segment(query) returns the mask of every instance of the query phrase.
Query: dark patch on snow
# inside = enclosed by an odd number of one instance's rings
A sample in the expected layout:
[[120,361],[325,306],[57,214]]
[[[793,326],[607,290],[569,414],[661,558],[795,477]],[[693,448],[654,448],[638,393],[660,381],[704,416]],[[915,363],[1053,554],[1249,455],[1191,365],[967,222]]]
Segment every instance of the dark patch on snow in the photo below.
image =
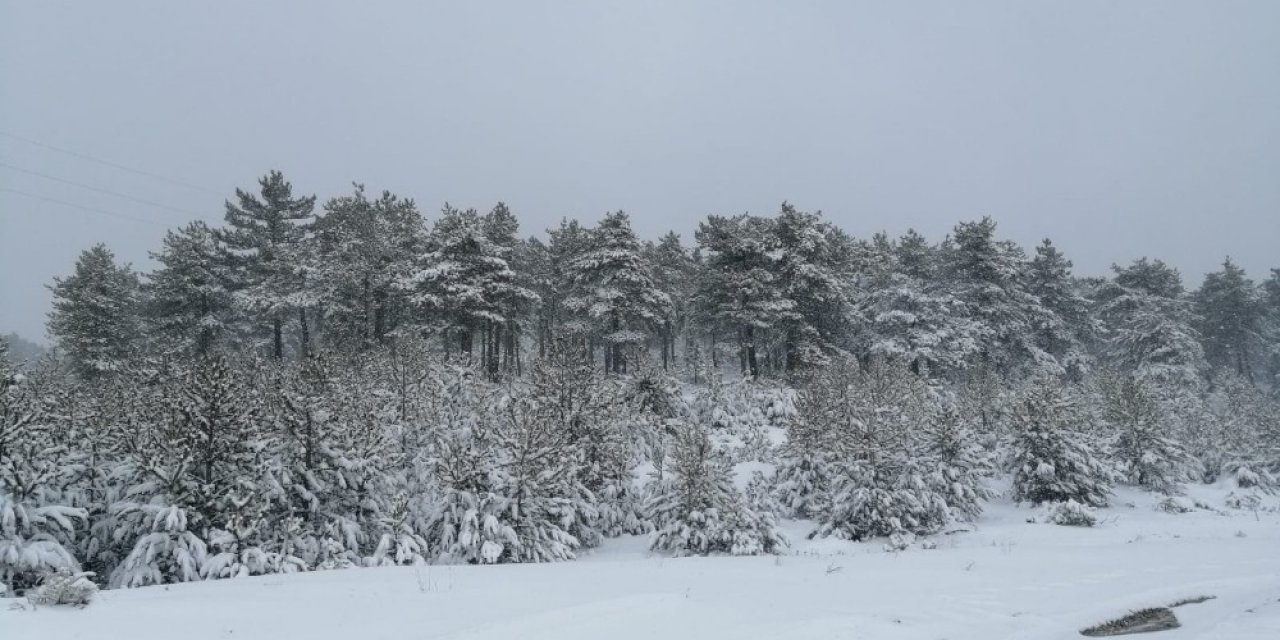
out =
[[1199,604],[1215,598],[1217,597],[1209,594],[1201,596],[1183,599],[1175,602],[1168,605],[1168,608],[1174,608],[1189,604]]
[[1170,608],[1163,607],[1139,610],[1120,618],[1092,627],[1086,628],[1080,632],[1083,636],[1099,637],[1123,635],[1168,630],[1178,628],[1180,624]]

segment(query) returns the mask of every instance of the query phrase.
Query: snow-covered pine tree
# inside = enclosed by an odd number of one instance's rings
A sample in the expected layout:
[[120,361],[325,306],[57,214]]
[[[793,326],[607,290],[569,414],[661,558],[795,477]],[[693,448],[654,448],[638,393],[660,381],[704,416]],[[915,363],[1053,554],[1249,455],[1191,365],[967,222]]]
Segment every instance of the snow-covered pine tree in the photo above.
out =
[[112,252],[105,245],[99,244],[81,253],[72,276],[56,278],[50,288],[53,294],[53,310],[49,313],[48,330],[82,377],[91,378],[121,370],[138,346],[140,314],[140,284],[137,276],[128,265],[118,265]]
[[1033,331],[1039,348],[1054,357],[1068,377],[1078,381],[1088,372],[1090,365],[1086,347],[1098,329],[1089,312],[1089,301],[1080,293],[1072,275],[1072,262],[1047,238],[1035,248],[1036,256],[1027,264],[1028,291],[1037,298],[1043,310],[1032,315]]
[[1105,412],[1106,419],[1117,433],[1113,451],[1122,479],[1129,483],[1164,493],[1178,493],[1182,482],[1198,478],[1200,464],[1168,430],[1168,422],[1153,392],[1145,382],[1132,376],[1125,376],[1120,379],[1109,376],[1103,378],[1106,407]]
[[674,444],[669,476],[653,493],[647,509],[657,528],[651,536],[649,548],[679,555],[704,555],[722,553],[734,555],[754,555],[776,553],[787,545],[787,541],[777,528],[773,514],[757,512],[751,509],[733,483],[729,459],[714,449],[706,427],[689,423],[679,428]]
[[829,491],[829,509],[820,515],[818,527],[810,536],[831,536],[855,540],[880,536],[933,534],[951,520],[950,492],[928,478],[930,471],[917,432],[923,417],[925,386],[903,363],[873,359],[865,368],[846,358],[826,370],[806,392],[807,398],[799,407],[808,422],[828,425],[827,448],[835,454],[834,472]]
[[973,428],[968,425],[958,404],[948,393],[933,388],[927,400],[920,452],[926,460],[927,480],[946,500],[954,520],[969,521],[976,519],[982,512],[984,502],[992,498],[994,493],[987,487],[987,480],[994,471],[993,455],[981,446]]
[[216,230],[216,235],[224,248],[223,259],[237,303],[249,314],[252,323],[270,329],[270,352],[277,361],[285,356],[285,325],[292,317],[297,319],[299,349],[303,354],[309,349],[312,320],[308,318],[309,299],[306,295],[306,238],[313,223],[314,197],[294,197],[291,185],[280,172],[273,170],[259,180],[260,196],[240,189],[236,190],[237,203],[225,202],[227,227]]
[[420,419],[432,424],[429,447],[418,452],[414,476],[427,482],[410,488],[418,494],[414,509],[415,528],[427,540],[429,557],[433,561],[484,564],[512,561],[521,542],[512,522],[511,511],[512,501],[505,491],[505,478],[502,467],[504,453],[499,445],[496,423],[489,417],[499,398],[495,391],[476,384],[469,370],[452,367],[433,381],[442,389]]
[[545,244],[535,238],[529,238],[526,264],[531,268],[529,279],[540,298],[540,303],[536,305],[539,357],[545,356],[557,338],[570,338],[586,344],[589,326],[573,316],[565,306],[566,299],[574,292],[570,266],[576,258],[590,247],[589,231],[576,220],[562,219],[558,227],[547,230],[548,240]]
[[158,410],[128,443],[131,466],[139,475],[130,501],[115,505],[116,517],[125,533],[130,532],[138,542],[111,577],[114,585],[127,587],[178,581],[286,571],[302,568],[300,560],[270,548],[263,534],[269,502],[262,480],[272,445],[272,432],[263,424],[262,409],[245,371],[236,370],[225,357],[214,356],[194,362],[164,390]]
[[116,375],[89,385],[75,384],[61,376],[55,376],[45,395],[54,428],[62,447],[68,454],[60,464],[64,468],[63,499],[72,506],[84,509],[87,526],[76,534],[76,555],[85,570],[94,572],[97,580],[106,581],[133,548],[133,540],[127,535],[120,535],[113,507],[125,499],[125,494],[136,488],[123,443],[134,436],[134,429],[146,414],[147,386],[155,380],[143,370],[130,369],[126,375]]
[[1187,425],[1186,439],[1205,466],[1205,480],[1211,482],[1226,477],[1235,479],[1242,489],[1257,485],[1268,486],[1280,482],[1280,436],[1280,403],[1243,377],[1228,369],[1220,369],[1212,376],[1210,390],[1195,416],[1199,421]]
[[1198,335],[1194,328],[1190,305],[1183,297],[1183,290],[1178,272],[1160,261],[1141,258],[1128,267],[1113,266],[1116,275],[1113,281],[1102,286],[1096,291],[1097,313],[1104,325],[1104,350],[1108,361],[1122,372],[1132,372],[1157,385],[1178,385],[1194,388],[1200,383],[1200,374],[1206,367]]
[[976,323],[978,330],[978,356],[981,361],[988,363],[1002,376],[1009,376],[1028,366],[1035,370],[1061,367],[1054,358],[1037,345],[1034,334],[1034,324],[1038,317],[1049,312],[1028,290],[1025,273],[1025,255],[1022,249],[1013,243],[995,239],[996,223],[988,217],[978,221],[959,223],[944,248],[945,268],[952,294],[965,304],[964,315]]
[[1096,446],[1076,425],[1076,409],[1074,398],[1059,380],[1049,376],[1043,376],[1027,383],[1011,408],[1011,420],[1015,431],[1012,439],[1008,464],[1013,471],[1013,500],[1037,505],[1049,502],[1064,502],[1070,500],[1096,507],[1105,506],[1111,491],[1112,473]]
[[814,401],[813,396],[802,393],[799,402],[799,415],[787,422],[787,439],[781,448],[774,478],[774,497],[783,514],[791,517],[805,519],[816,519],[829,510],[829,493],[835,471],[835,455],[827,446],[831,433],[821,413],[809,404]]
[[647,260],[652,266],[655,284],[671,300],[671,313],[664,319],[659,332],[661,340],[662,360],[664,371],[675,364],[677,338],[684,337],[688,348],[688,333],[694,314],[697,264],[688,250],[682,246],[680,236],[673,232],[669,232],[656,243],[646,243],[644,249]]
[[474,209],[461,211],[446,205],[439,220],[434,224],[429,241],[430,251],[420,259],[414,272],[402,279],[400,285],[409,291],[409,298],[419,309],[425,322],[420,328],[442,330],[447,348],[450,340],[456,340],[459,352],[468,362],[475,362],[476,337],[480,338],[480,362],[486,366],[491,377],[497,377],[496,361],[488,357],[490,346],[489,338],[508,323],[513,309],[538,302],[537,294],[521,284],[509,264],[510,250],[492,242],[485,231],[481,217]]
[[155,332],[153,338],[163,341],[165,351],[174,350],[177,354],[203,357],[209,354],[216,341],[225,340],[234,320],[232,299],[215,233],[203,222],[195,221],[178,230],[167,232],[161,252],[150,254],[162,266],[151,274],[144,288],[147,301],[147,317]]
[[328,343],[349,347],[355,345],[368,346],[384,344],[406,318],[407,310],[403,290],[393,285],[405,274],[425,243],[423,221],[413,200],[399,197],[386,190],[374,200],[365,195],[364,185],[356,184],[351,195],[333,198],[324,204],[324,214],[315,221],[311,273],[307,285],[323,303],[321,308]]
[[63,482],[66,450],[58,444],[54,424],[43,411],[41,394],[32,379],[11,369],[4,357],[5,343],[0,340],[0,584],[4,585],[6,594],[17,595],[38,584],[43,576],[60,569],[78,572],[81,566],[74,555],[74,534],[88,514],[82,509],[65,504],[56,488]]
[[[575,460],[572,485],[579,487],[588,495],[595,515],[593,520],[575,527],[570,531],[586,547],[598,545],[600,536],[647,533],[652,526],[644,517],[642,499],[635,486],[634,470],[644,442],[653,438],[642,430],[643,403],[648,400],[657,403],[658,397],[627,393],[621,382],[601,379],[579,349],[561,340],[547,357],[538,362],[531,373],[528,392],[542,403],[539,408],[541,419],[549,421],[567,436],[566,444]],[[654,375],[651,368],[644,368],[630,381],[633,385]],[[649,389],[657,396],[662,389]]]
[[605,346],[605,369],[615,374],[627,373],[627,353],[644,345],[650,333],[664,326],[671,318],[671,301],[667,294],[659,289],[625,212],[608,213],[589,233],[590,246],[576,256],[568,266],[568,274],[573,284],[573,292],[564,302],[566,309],[575,314]]
[[343,373],[359,365],[350,361],[333,361],[332,356],[314,354],[292,371],[283,372],[272,406],[279,444],[270,464],[272,514],[265,524],[276,546],[302,558],[309,567],[416,563],[423,560],[426,542],[394,514],[406,508],[393,472],[403,459],[396,454],[376,393],[361,379]]
[[1264,353],[1266,361],[1267,383],[1273,388],[1280,388],[1280,268],[1270,270],[1270,277],[1259,285],[1260,306],[1262,310],[1261,332],[1264,340]]
[[486,237],[498,250],[516,275],[515,286],[519,291],[519,295],[505,295],[501,297],[503,324],[490,327],[487,344],[487,366],[492,375],[500,369],[509,374],[518,374],[522,371],[521,346],[526,324],[535,316],[539,300],[536,290],[538,279],[529,274],[531,263],[538,258],[531,255],[526,244],[519,239],[519,222],[504,202],[499,202],[482,220],[482,228]]
[[580,547],[597,543],[600,535],[595,529],[594,495],[580,482],[578,470],[580,458],[574,454],[570,432],[559,418],[555,399],[543,397],[529,390],[511,386],[497,403],[489,419],[494,421],[497,442],[502,449],[502,493],[509,500],[507,518],[515,535],[515,542],[505,549],[502,560],[517,562],[547,562],[573,559]]
[[1212,366],[1231,369],[1238,375],[1252,381],[1254,377],[1255,362],[1260,354],[1262,309],[1255,286],[1242,269],[1227,258],[1220,271],[1207,274],[1200,288],[1193,296],[1196,326],[1202,341],[1206,361]]
[[777,332],[796,317],[795,301],[787,297],[777,270],[777,244],[771,219],[744,214],[732,217],[710,216],[700,224],[695,236],[705,259],[698,288],[699,316],[713,336],[713,344],[722,335],[728,335],[737,349],[742,373],[754,377],[761,375],[760,359]]
[[979,350],[979,324],[966,316],[964,304],[939,280],[937,251],[916,232],[910,230],[894,244],[883,233],[861,245],[857,292],[854,305],[857,343],[861,351],[873,357],[903,360],[919,375],[950,376],[964,370]]
[[785,201],[773,225],[778,247],[777,272],[784,297],[794,302],[794,312],[783,325],[782,356],[786,372],[826,364],[829,353],[842,352],[849,346],[847,319],[852,295],[853,243],[843,231],[823,219],[820,213],[801,212]]

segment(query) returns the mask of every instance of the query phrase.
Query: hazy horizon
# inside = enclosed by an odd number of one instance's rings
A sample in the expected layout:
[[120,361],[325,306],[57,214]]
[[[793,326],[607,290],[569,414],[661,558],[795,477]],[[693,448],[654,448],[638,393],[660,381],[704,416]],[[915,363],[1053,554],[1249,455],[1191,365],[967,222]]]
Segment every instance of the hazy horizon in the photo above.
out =
[[[504,200],[520,218],[523,235],[539,234],[565,216],[591,223],[610,210],[625,209],[645,239],[675,229],[691,244],[697,221],[711,213],[774,214],[783,200],[824,215],[857,237],[914,228],[937,242],[958,222],[991,215],[1002,235],[1028,248],[1050,236],[1084,275],[1105,275],[1110,264],[1155,256],[1179,268],[1191,289],[1228,254],[1257,281],[1276,266],[1280,219],[1280,3],[1084,2],[1067,5],[911,3],[647,3],[642,6],[593,3],[443,5],[391,2],[335,7],[302,3],[194,5],[0,3],[0,301],[0,329],[42,343],[52,277],[69,274],[80,251],[100,241],[142,270],[166,231],[196,217],[218,223],[236,187],[251,189],[267,169],[282,169],[298,192],[326,198],[349,193],[352,181],[414,198],[429,222],[444,202],[485,210]],[[145,172],[141,175],[52,150],[51,146]]]

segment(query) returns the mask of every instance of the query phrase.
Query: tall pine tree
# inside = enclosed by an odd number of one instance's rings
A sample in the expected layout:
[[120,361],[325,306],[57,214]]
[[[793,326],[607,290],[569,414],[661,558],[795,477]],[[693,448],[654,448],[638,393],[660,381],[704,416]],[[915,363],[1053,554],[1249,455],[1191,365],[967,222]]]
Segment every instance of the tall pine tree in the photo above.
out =
[[49,313],[48,330],[82,377],[89,378],[120,370],[137,347],[140,318],[140,284],[137,276],[128,265],[118,265],[112,252],[105,245],[99,244],[81,253],[72,276],[56,279],[50,288],[53,293],[53,310]]
[[311,326],[308,317],[308,303],[306,295],[306,259],[304,242],[312,224],[315,197],[294,197],[292,187],[281,172],[273,170],[259,180],[260,195],[236,189],[237,203],[226,202],[226,226],[218,231],[217,236],[225,248],[224,259],[231,274],[236,299],[249,314],[253,323],[270,328],[271,355],[278,360],[285,356],[285,324],[290,315],[297,319],[299,349],[304,354],[309,347]]

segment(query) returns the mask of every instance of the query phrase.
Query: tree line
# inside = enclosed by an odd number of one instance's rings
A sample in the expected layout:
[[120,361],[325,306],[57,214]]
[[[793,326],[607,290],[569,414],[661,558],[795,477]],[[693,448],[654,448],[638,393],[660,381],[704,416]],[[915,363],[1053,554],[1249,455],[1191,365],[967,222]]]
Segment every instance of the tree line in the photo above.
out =
[[[567,219],[542,238],[521,239],[517,217],[501,203],[487,213],[446,206],[429,225],[411,200],[387,193],[372,199],[361,186],[316,208],[316,197],[297,197],[281,173],[272,172],[228,202],[224,226],[194,222],[165,236],[152,273],[138,274],[100,245],[83,253],[70,276],[56,280],[49,330],[57,345],[53,355],[0,373],[0,577],[14,594],[58,570],[91,571],[102,585],[122,587],[266,573],[427,562],[532,562],[570,559],[612,536],[649,533],[653,550],[675,553],[772,553],[786,547],[777,518],[812,519],[812,536],[887,538],[895,549],[980,515],[996,474],[1008,475],[1014,501],[1068,505],[1071,515],[1106,505],[1115,482],[1168,494],[1172,509],[1183,482],[1232,482],[1232,505],[1247,507],[1280,474],[1280,269],[1258,285],[1229,260],[1190,292],[1175,269],[1156,259],[1141,258],[1103,278],[1077,278],[1067,257],[1047,239],[1030,253],[997,235],[991,219],[960,223],[938,243],[919,234],[854,238],[818,215],[784,204],[776,215],[707,216],[687,247],[675,233],[642,242],[620,211],[589,225]],[[741,490],[734,479],[743,461],[759,469]]]

